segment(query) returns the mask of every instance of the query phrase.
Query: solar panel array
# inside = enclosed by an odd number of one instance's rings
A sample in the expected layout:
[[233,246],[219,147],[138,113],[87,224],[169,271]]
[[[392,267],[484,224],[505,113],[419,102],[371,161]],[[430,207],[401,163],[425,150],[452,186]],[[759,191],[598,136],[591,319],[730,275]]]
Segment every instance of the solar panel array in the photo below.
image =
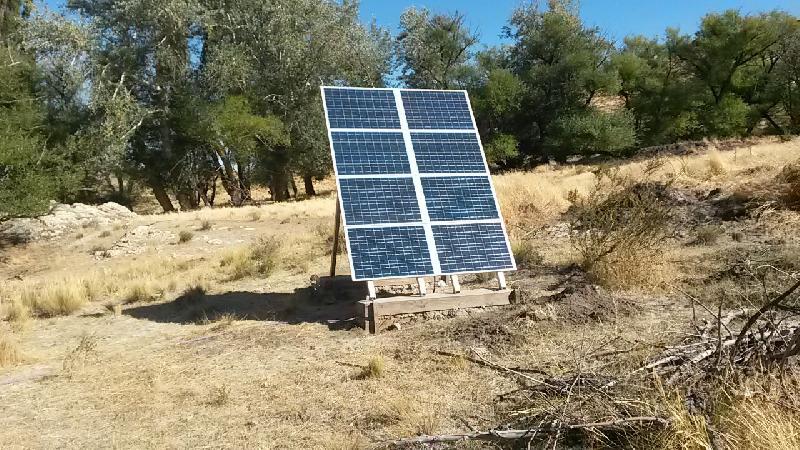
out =
[[513,270],[515,265],[466,92],[424,90],[323,87],[322,91],[346,237],[354,280],[361,280]]

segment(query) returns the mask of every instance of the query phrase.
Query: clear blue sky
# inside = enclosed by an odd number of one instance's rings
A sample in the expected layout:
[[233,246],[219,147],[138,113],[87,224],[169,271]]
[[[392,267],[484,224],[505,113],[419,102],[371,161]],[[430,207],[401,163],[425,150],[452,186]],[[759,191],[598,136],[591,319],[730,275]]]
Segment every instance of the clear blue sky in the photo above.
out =
[[[641,34],[652,37],[662,35],[668,26],[676,27],[687,33],[695,32],[701,17],[709,12],[736,8],[745,14],[778,9],[800,16],[800,0],[581,0],[581,15],[586,24],[600,27],[608,37],[618,41],[628,34]],[[399,17],[404,9],[411,6],[426,7],[436,12],[449,12],[458,11],[464,13],[470,26],[478,31],[483,44],[496,44],[501,42],[499,35],[515,7],[520,4],[519,0],[361,0],[361,17],[367,23],[374,18],[378,24],[387,27],[395,33]],[[54,10],[64,4],[65,0],[43,0]]]
[[[617,41],[630,34],[641,34],[652,37],[663,35],[666,28],[670,26],[680,28],[683,32],[690,33],[696,30],[701,17],[709,12],[736,8],[744,13],[751,13],[779,9],[800,16],[800,0],[581,0],[581,16],[587,25],[598,26],[611,38]],[[479,31],[482,43],[495,44],[500,42],[499,35],[515,7],[520,4],[520,0],[419,0],[409,1],[361,0],[361,18],[366,21],[376,19],[378,23],[395,31],[401,11],[410,6],[425,7],[437,12],[449,12],[458,11],[464,13],[470,26]]]

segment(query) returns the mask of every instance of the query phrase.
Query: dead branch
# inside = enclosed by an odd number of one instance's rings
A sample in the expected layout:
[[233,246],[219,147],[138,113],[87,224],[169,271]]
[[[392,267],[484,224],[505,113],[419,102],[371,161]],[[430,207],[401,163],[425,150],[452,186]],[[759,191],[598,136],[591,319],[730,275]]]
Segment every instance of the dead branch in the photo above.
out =
[[800,287],[800,281],[797,281],[795,284],[782,294],[763,305],[756,313],[751,316],[742,328],[733,346],[730,357],[732,365],[733,364],[736,353],[739,347],[752,326],[757,322],[759,318],[767,312],[775,307],[792,294],[796,290]]
[[662,417],[648,416],[638,416],[598,422],[566,424],[556,420],[547,425],[526,429],[491,430],[471,433],[428,436],[426,435],[416,437],[385,442],[378,447],[404,447],[413,445],[465,441],[473,440],[492,441],[517,440],[532,437],[539,433],[552,433],[562,429],[571,430],[590,430],[600,432],[633,426],[650,425],[665,427],[670,426],[670,421]]

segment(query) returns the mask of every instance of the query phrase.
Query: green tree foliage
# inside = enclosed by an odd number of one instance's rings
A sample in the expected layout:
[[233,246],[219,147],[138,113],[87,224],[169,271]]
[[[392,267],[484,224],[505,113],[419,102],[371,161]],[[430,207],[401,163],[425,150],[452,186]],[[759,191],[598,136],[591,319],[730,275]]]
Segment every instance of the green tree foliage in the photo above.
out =
[[266,156],[260,151],[264,148],[286,147],[289,143],[289,137],[282,122],[275,115],[263,116],[255,114],[247,98],[242,96],[228,96],[219,104],[211,107],[208,116],[210,122],[205,130],[197,130],[197,134],[209,133],[206,137],[222,166],[223,173],[222,180],[223,185],[230,195],[233,204],[239,206],[250,196],[248,180],[252,179],[252,171]]
[[433,14],[427,9],[408,8],[400,17],[400,33],[397,38],[397,49],[398,57],[401,62],[401,80],[410,87],[436,89],[452,89],[462,87],[469,74],[468,62],[471,57],[471,49],[478,41],[477,35],[466,27],[464,15],[457,13],[451,15]]
[[44,169],[45,162],[40,160],[46,149],[41,131],[43,117],[31,94],[31,63],[21,55],[13,53],[7,49],[0,49],[0,206],[0,218],[41,212],[46,210],[49,199],[54,197],[57,187]]
[[289,138],[288,142],[262,146],[260,159],[262,180],[267,183],[275,200],[286,200],[293,189],[292,173],[295,169],[305,178],[321,175],[330,171],[327,137],[321,115],[322,108],[319,90],[320,84],[343,84],[355,86],[381,86],[389,67],[391,43],[387,32],[375,26],[365,28],[359,21],[357,4],[352,2],[339,3],[320,0],[278,0],[267,2],[252,0],[236,0],[223,5],[211,5],[210,9],[225,12],[213,18],[214,27],[209,29],[207,36],[208,47],[204,54],[204,75],[219,95],[244,95],[248,97],[255,113],[264,116],[273,115],[283,123]]
[[[517,9],[511,18],[505,35],[514,41],[508,52],[508,69],[520,85],[518,112],[507,127],[513,130],[520,143],[520,152],[529,158],[543,155],[564,158],[577,146],[585,152],[596,151],[619,151],[619,146],[632,145],[628,130],[620,130],[628,121],[597,115],[592,112],[592,101],[602,92],[612,92],[618,89],[618,81],[610,63],[614,50],[613,44],[603,38],[598,29],[584,26],[577,15],[577,10],[570,2],[553,0],[545,11],[536,4],[525,5]],[[598,142],[596,146],[585,140],[586,133],[606,136],[610,133],[623,133],[618,139],[609,139],[605,142]],[[502,75],[505,87],[517,84],[506,75]],[[489,77],[486,86],[500,82]],[[611,127],[601,133],[598,127],[607,126]]]
[[577,154],[590,155],[594,153],[601,153],[613,155],[618,155],[627,150],[631,149],[636,142],[636,136],[633,124],[633,115],[626,111],[606,112],[594,110],[588,110],[559,118],[553,125],[551,137],[548,141],[548,145],[554,146],[554,152],[567,152],[571,154]]
[[20,15],[28,14],[19,2],[0,2],[0,102],[0,219],[41,213],[46,211],[50,200],[66,197],[74,188],[74,180],[68,165],[56,154],[50,151],[46,144],[46,126],[44,110],[36,95],[37,70],[34,58],[20,47],[19,22]]
[[646,145],[658,144],[692,137],[699,127],[698,118],[694,110],[695,98],[701,87],[693,79],[680,60],[669,48],[656,40],[637,36],[625,38],[623,49],[613,58],[612,63],[618,74],[620,81],[620,95],[624,100],[625,108],[633,113],[635,125],[640,142]]
[[219,182],[236,206],[249,201],[252,183],[268,186],[275,201],[297,195],[296,178],[303,178],[306,195],[315,195],[313,180],[331,174],[331,163],[319,89],[320,85],[383,87],[386,78],[412,88],[468,89],[489,162],[499,168],[513,168],[577,154],[627,155],[636,145],[656,145],[686,139],[800,132],[800,21],[780,11],[745,16],[735,10],[706,15],[693,35],[668,29],[663,39],[629,36],[617,47],[597,29],[582,24],[574,0],[525,3],[514,11],[504,32],[510,43],[476,52],[477,37],[461,13],[445,14],[411,8],[402,13],[397,37],[375,25],[360,22],[357,1],[307,0],[68,0],[69,16],[36,14],[29,0],[0,0],[0,218],[42,212],[51,199],[69,201],[129,200],[134,186],[147,185],[165,211],[194,208],[214,203],[215,188]]

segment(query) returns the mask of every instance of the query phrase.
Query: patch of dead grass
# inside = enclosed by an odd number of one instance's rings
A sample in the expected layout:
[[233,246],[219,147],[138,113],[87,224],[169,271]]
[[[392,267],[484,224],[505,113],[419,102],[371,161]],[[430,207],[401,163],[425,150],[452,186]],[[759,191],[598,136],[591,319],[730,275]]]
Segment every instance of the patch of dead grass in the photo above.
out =
[[275,237],[262,237],[255,243],[247,247],[233,251],[225,255],[220,261],[220,265],[227,272],[229,281],[233,281],[245,278],[258,276],[265,277],[270,276],[279,264],[278,255],[282,244]]
[[82,280],[73,278],[68,278],[57,282],[46,285],[42,288],[38,289],[29,289],[22,292],[21,296],[21,300],[24,305],[36,314],[47,317],[53,317],[73,314],[85,306],[88,302],[88,296]]
[[24,362],[24,357],[15,338],[8,333],[0,331],[0,368],[2,368],[14,366]]

